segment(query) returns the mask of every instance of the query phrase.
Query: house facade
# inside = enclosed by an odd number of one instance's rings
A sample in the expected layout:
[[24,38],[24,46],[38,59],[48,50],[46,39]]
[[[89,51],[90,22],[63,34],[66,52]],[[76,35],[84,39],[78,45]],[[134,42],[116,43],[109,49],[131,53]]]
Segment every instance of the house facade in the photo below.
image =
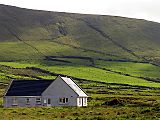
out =
[[4,96],[4,107],[32,107],[51,106],[79,106],[79,107],[83,106],[87,106],[87,97],[88,97],[84,91],[74,82],[71,78],[58,76],[54,81],[50,80],[13,80],[10,84]]

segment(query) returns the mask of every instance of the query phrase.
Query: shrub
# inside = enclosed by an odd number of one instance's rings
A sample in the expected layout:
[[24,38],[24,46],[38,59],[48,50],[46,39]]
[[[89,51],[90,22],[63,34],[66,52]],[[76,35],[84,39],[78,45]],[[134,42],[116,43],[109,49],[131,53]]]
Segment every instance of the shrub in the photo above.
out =
[[103,105],[112,106],[116,105],[120,105],[123,106],[124,104],[124,100],[115,98],[115,99],[110,100],[112,101],[107,101],[102,104]]

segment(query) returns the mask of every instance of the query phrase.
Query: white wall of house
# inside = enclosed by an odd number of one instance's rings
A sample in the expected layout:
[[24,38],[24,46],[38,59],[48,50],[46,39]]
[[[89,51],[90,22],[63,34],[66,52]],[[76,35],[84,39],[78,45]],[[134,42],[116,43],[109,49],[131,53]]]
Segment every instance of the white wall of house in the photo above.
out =
[[4,99],[4,107],[31,107],[40,106],[43,104],[41,102],[37,102],[37,98],[38,98],[42,99],[41,98],[40,96],[38,97],[39,96],[34,97],[36,96],[6,96]]
[[[48,99],[51,99],[51,104],[49,105],[47,106],[73,106],[77,106],[77,99],[78,95],[72,90],[73,89],[69,87],[71,86],[69,86],[59,77],[57,77],[57,78],[42,94],[42,96],[43,102],[46,102]],[[63,102],[64,101],[60,102],[61,100],[59,99],[69,99],[66,101],[65,102],[64,104]],[[47,103],[44,103],[44,107],[45,106],[46,106],[48,105],[47,104]]]

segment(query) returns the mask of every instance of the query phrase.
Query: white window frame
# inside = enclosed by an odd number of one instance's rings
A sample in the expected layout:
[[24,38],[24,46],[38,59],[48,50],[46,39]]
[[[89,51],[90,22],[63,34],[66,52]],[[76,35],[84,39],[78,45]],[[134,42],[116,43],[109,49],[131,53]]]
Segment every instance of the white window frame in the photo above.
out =
[[39,105],[41,104],[41,98],[36,98],[36,104]]
[[29,105],[30,103],[30,98],[26,98],[26,104]]
[[44,99],[44,103],[47,104],[47,99]]
[[69,102],[69,98],[65,97],[60,97],[59,100],[59,104],[67,104]]
[[18,105],[18,101],[16,97],[12,98],[12,104],[13,106],[17,106]]
[[84,105],[87,105],[87,98],[83,98],[83,101]]

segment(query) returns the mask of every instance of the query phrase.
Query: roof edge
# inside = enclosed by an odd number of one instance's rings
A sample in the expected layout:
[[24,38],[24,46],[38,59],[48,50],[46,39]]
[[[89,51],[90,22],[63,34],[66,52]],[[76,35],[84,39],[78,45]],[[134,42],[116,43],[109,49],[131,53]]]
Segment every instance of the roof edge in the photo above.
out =
[[79,96],[77,92],[70,87],[72,86],[70,86],[65,82],[61,76],[60,77],[65,84],[67,84],[68,87],[72,89],[72,91],[78,95]]
[[80,97],[88,97],[88,96],[78,84],[74,82],[74,81],[71,77],[67,77],[70,78],[82,91],[87,95],[85,96],[79,96],[79,94],[70,86],[65,82],[61,76],[60,77],[72,90]]
[[11,85],[14,80],[11,80],[11,81],[7,87],[4,93],[3,97],[5,97]]
[[[88,97],[87,93],[75,82],[71,77],[70,79],[81,89],[87,96]],[[83,96],[82,95],[82,97],[83,97]]]

